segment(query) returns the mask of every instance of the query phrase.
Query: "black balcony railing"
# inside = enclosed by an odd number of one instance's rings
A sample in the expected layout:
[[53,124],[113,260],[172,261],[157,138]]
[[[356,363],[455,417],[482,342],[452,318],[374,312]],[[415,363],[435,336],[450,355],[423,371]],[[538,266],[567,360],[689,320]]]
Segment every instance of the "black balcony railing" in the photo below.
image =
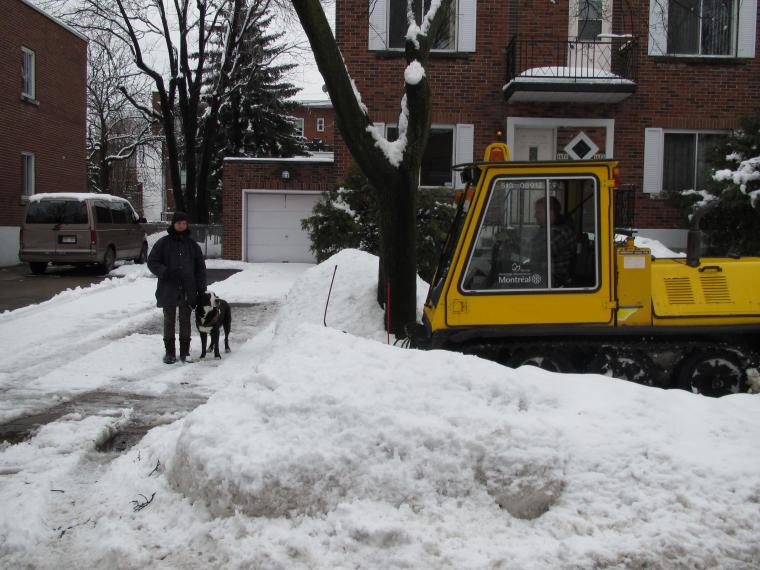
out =
[[507,47],[506,54],[506,82],[525,79],[533,82],[542,80],[551,81],[563,80],[587,83],[609,83],[620,80],[636,83],[638,72],[638,40],[632,37],[617,37],[601,39],[595,41],[557,40],[539,40],[514,36]]

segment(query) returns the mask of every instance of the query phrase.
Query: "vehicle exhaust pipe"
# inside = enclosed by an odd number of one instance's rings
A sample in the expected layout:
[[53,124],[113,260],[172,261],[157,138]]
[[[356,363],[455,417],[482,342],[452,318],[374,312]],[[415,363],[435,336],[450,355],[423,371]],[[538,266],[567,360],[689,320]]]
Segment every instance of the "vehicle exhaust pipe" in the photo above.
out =
[[691,267],[698,267],[700,264],[700,258],[702,250],[702,231],[700,228],[701,221],[704,216],[715,208],[718,204],[718,200],[715,199],[701,207],[693,214],[687,236],[687,265]]

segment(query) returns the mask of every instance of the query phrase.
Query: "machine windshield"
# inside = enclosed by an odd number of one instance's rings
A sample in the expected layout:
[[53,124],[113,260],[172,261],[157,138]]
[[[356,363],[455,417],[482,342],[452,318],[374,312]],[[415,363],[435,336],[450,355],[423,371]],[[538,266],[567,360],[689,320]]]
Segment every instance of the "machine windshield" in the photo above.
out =
[[467,291],[576,289],[594,289],[598,283],[597,202],[597,186],[593,178],[498,178],[493,184],[467,264],[462,288]]

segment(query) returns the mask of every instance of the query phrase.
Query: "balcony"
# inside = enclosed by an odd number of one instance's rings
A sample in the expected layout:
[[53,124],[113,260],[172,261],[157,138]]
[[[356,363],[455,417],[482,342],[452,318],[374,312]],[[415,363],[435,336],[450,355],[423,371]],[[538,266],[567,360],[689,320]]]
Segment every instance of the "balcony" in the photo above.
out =
[[618,103],[636,92],[638,65],[638,41],[632,37],[607,37],[593,41],[566,41],[525,39],[514,36],[506,49],[506,82],[503,89],[506,101],[510,103],[531,102],[550,103],[554,102],[577,103]]

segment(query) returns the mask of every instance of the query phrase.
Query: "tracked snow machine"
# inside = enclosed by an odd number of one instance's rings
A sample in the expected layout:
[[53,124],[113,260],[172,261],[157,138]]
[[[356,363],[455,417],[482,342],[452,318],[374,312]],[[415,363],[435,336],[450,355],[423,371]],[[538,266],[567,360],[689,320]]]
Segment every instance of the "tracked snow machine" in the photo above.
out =
[[466,189],[456,195],[457,211],[425,304],[423,322],[412,334],[412,345],[422,348],[443,348],[484,357],[513,367],[532,365],[558,372],[594,372],[659,387],[679,387],[714,397],[744,391],[757,380],[760,361],[760,258],[701,258],[699,229],[690,230],[687,257],[655,258],[650,249],[635,246],[633,237],[615,231],[615,194],[617,186],[617,162],[609,160],[589,161],[512,162],[506,144],[496,142],[487,148],[484,161],[458,166]]

